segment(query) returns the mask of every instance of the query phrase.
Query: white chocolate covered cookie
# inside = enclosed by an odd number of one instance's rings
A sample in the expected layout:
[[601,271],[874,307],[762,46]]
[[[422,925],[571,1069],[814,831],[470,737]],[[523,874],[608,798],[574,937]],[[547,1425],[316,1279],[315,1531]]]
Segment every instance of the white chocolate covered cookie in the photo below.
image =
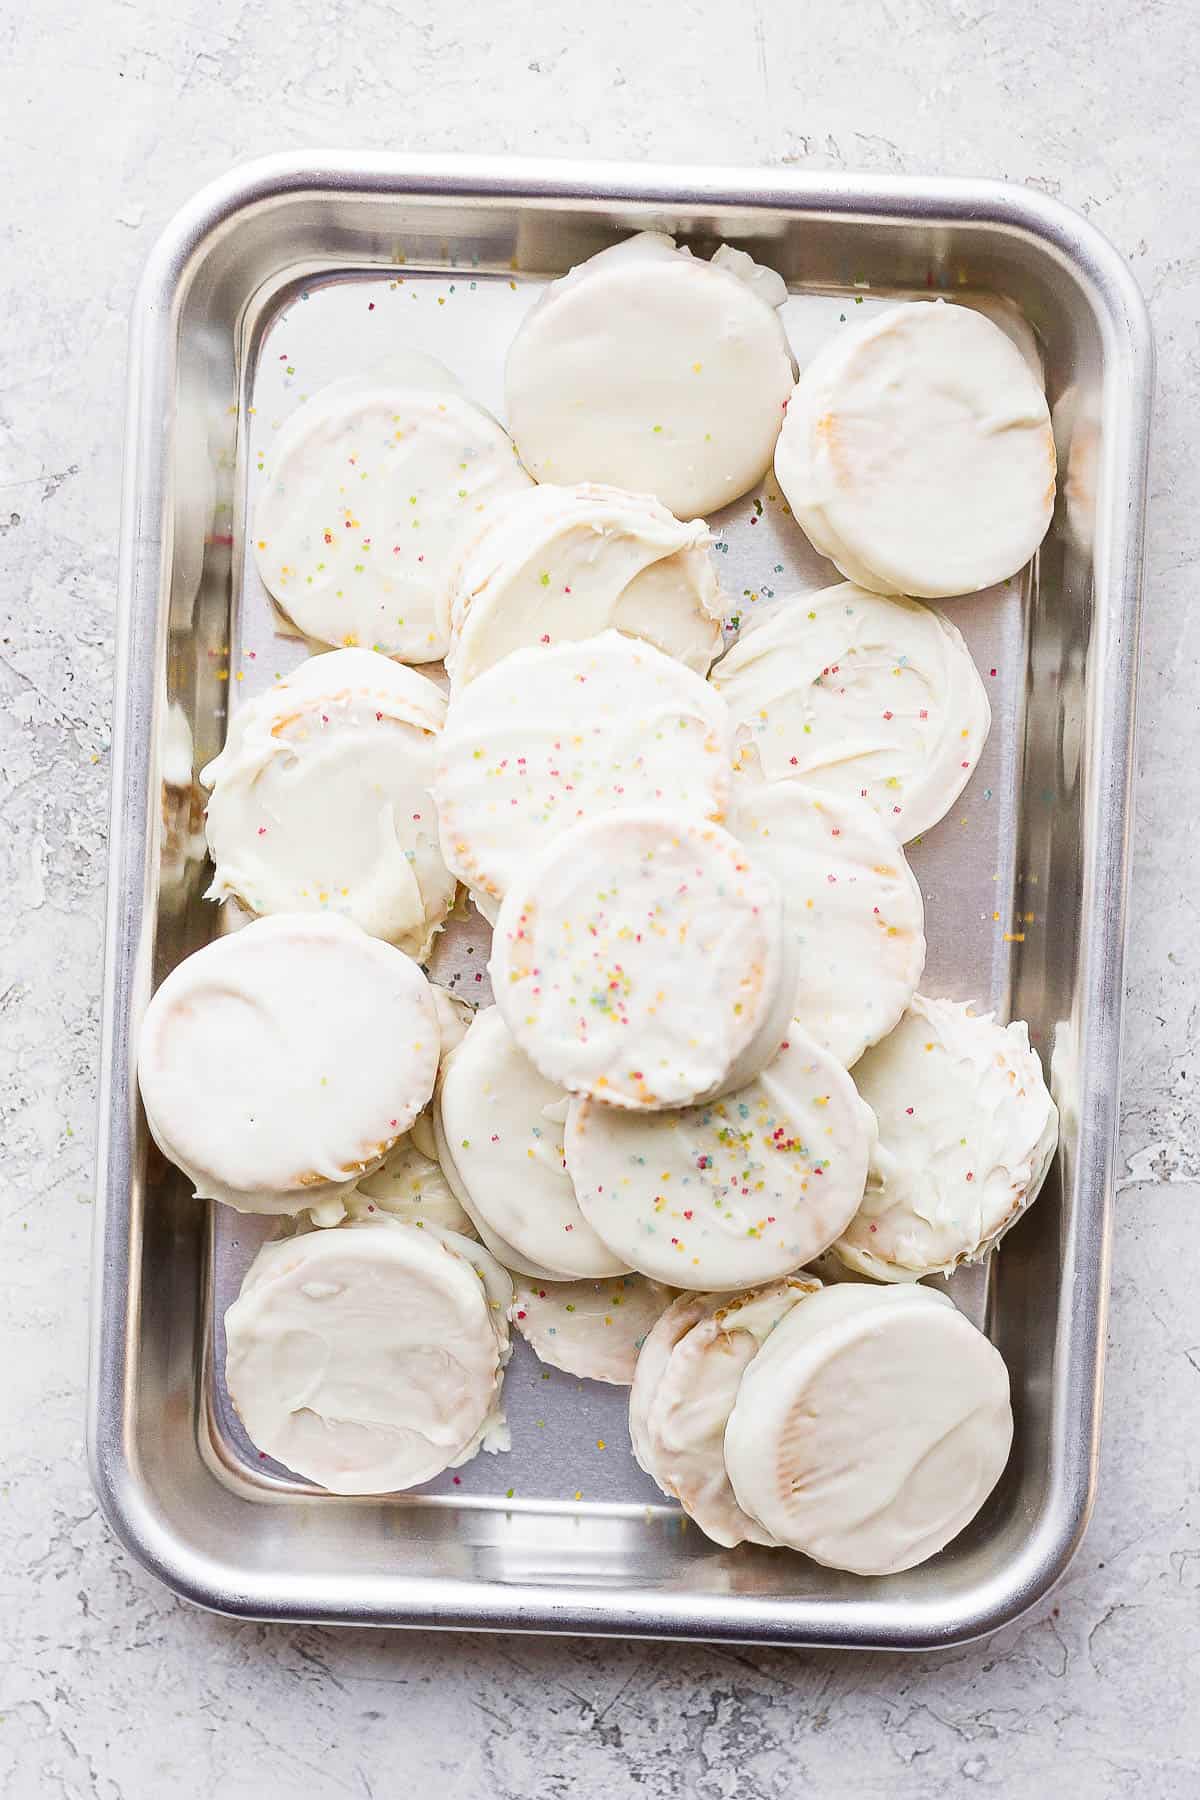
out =
[[864,1575],[884,1575],[913,1567],[939,1552],[974,1517],[1000,1478],[1010,1453],[1013,1426],[1006,1366],[993,1345],[942,1295],[919,1286],[886,1288],[847,1284],[825,1289],[788,1313],[744,1372],[725,1434],[725,1463],[736,1499],[777,1541],[825,1565]]
[[721,645],[721,596],[709,551],[711,540],[704,521],[681,522],[656,497],[587,484],[574,487],[540,486],[491,507],[449,586],[447,667],[457,690],[515,650],[591,638],[610,628],[644,640],[704,676]]
[[752,488],[769,469],[795,370],[777,308],[787,296],[781,278],[724,245],[709,262],[695,257],[664,233],[644,232],[598,253],[551,285],[525,320],[510,349],[506,370],[507,411],[523,463],[540,482],[605,481],[657,495],[684,517],[725,506]]
[[266,451],[265,485],[254,516],[251,541],[260,575],[268,590],[302,634],[335,646],[356,645],[410,662],[438,661],[446,652],[444,585],[446,567],[477,527],[482,507],[498,496],[522,492],[530,484],[506,433],[485,410],[465,395],[455,378],[433,359],[409,357],[404,368],[373,382],[351,378],[334,382],[309,399],[287,421]]
[[369,932],[422,959],[453,903],[457,883],[442,859],[432,792],[437,740],[445,713],[444,696],[425,676],[367,650],[342,650],[315,657],[235,712],[223,752],[202,771],[201,780],[211,789],[205,826],[215,870],[209,898],[235,897],[254,913],[322,911],[345,914]]
[[861,1202],[875,1130],[874,1121],[842,1065],[796,1027],[778,1054],[752,1082],[722,1098],[675,1111],[636,1113],[589,1100],[572,1100],[567,1119],[566,1160],[581,1210],[602,1239],[630,1266],[676,1287],[717,1292],[742,1289],[787,1275],[824,1250],[844,1229]]
[[392,1219],[300,1234],[263,1246],[225,1320],[228,1392],[254,1444],[290,1469],[334,1493],[384,1493],[414,1487],[472,1455],[492,1427],[503,1425],[496,1409],[508,1342],[502,1294],[496,1307],[475,1265],[480,1249]]
[[772,870],[784,900],[787,924],[796,936],[801,970],[795,1001],[795,1021],[848,1068],[854,1066],[865,1048],[893,1029],[914,993],[925,962],[924,909],[920,889],[893,835],[866,802],[851,795],[826,796],[793,779],[767,783],[739,774],[734,784],[730,829]]
[[877,1116],[879,1131],[862,1206],[833,1248],[850,1268],[880,1280],[911,1281],[983,1257],[1036,1197],[1051,1163],[1058,1137],[1058,1114],[1023,1021],[1003,1024],[960,1003],[917,996],[895,1030],[866,1054],[854,1070],[860,1091]]
[[359,1215],[376,1213],[412,1222],[420,1221],[467,1236],[474,1236],[474,1226],[454,1193],[437,1160],[431,1159],[417,1146],[410,1131],[395,1144],[378,1168],[360,1180],[347,1205]]
[[505,1266],[536,1277],[597,1277],[621,1273],[627,1266],[598,1238],[581,1214],[564,1164],[562,1137],[565,1094],[545,1079],[521,1052],[496,1007],[479,1011],[463,1041],[447,1060],[438,1085],[433,1124],[443,1172],[487,1245]]
[[1030,560],[1050,525],[1057,463],[1045,393],[1023,354],[995,323],[966,307],[938,301],[901,304],[840,332],[808,363],[792,395],[775,455],[775,476],[810,541],[851,580],[877,592],[936,598],[973,592],[1009,578]]
[[823,796],[860,798],[870,802],[898,842],[909,842],[935,824],[953,805],[979,760],[990,726],[990,707],[980,678],[960,633],[940,614],[914,600],[880,597],[848,583],[778,603],[738,639],[713,670],[712,680],[729,704],[737,740],[745,756],[753,748],[767,781],[797,777]]
[[139,1042],[138,1075],[147,1121],[162,1152],[188,1176],[199,1197],[218,1199],[243,1212],[297,1214],[310,1210],[324,1222],[340,1218],[344,1196],[379,1163],[429,1100],[438,1068],[439,1033],[428,983],[416,962],[337,915],[281,914],[254,922],[197,950],[167,976],[148,1005]]
[[[634,1455],[668,1496],[675,1497],[708,1537],[728,1548],[744,1541],[773,1546],[776,1539],[738,1506],[725,1469],[723,1438],[743,1373],[771,1333],[792,1308],[820,1290],[820,1281],[803,1277],[789,1278],[738,1296],[702,1296],[702,1309],[695,1307],[696,1296],[685,1296],[664,1314],[653,1335],[659,1340],[639,1364],[631,1395],[631,1418],[636,1405],[639,1426]],[[659,1351],[659,1341],[670,1348],[664,1364]]]
[[675,1297],[675,1290],[632,1271],[603,1280],[556,1282],[517,1279],[511,1321],[542,1362],[581,1378],[628,1386],[633,1380],[638,1354],[654,1324]]
[[517,1042],[548,1079],[575,1094],[593,1094],[613,1106],[643,1111],[682,1105],[745,1085],[770,1061],[788,1029],[796,986],[796,965],[777,887],[769,873],[721,826],[690,821],[660,808],[597,816],[561,835],[517,872],[497,918],[490,968],[495,998]]

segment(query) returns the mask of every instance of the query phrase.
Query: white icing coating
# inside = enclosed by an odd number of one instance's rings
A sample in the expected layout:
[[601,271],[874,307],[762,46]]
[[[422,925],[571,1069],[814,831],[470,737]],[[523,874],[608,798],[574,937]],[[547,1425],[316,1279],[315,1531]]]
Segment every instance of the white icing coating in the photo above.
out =
[[559,487],[545,484],[490,507],[450,586],[448,671],[457,690],[516,649],[591,638],[610,627],[650,643],[704,675],[720,647],[722,598],[709,552],[710,536],[704,521],[681,522],[655,497],[601,486]]
[[860,1205],[876,1126],[843,1066],[795,1027],[780,1052],[753,1082],[722,1099],[672,1112],[637,1114],[584,1099],[570,1102],[564,1148],[580,1208],[600,1236],[632,1267],[680,1288],[729,1292],[790,1274],[826,1248],[844,1229]]
[[630,1393],[629,1428],[632,1450],[636,1461],[644,1470],[653,1454],[648,1435],[648,1409],[666,1372],[674,1347],[694,1325],[705,1317],[714,1301],[714,1295],[703,1293],[680,1293],[670,1307],[666,1309],[647,1336],[639,1352],[635,1377]]
[[713,254],[710,262],[713,267],[727,271],[745,284],[766,304],[773,308],[781,308],[788,300],[788,290],[783,278],[774,270],[757,262],[746,252],[723,243]]
[[438,1019],[443,1061],[462,1042],[475,1016],[476,1008],[436,982],[430,982],[430,988]]
[[442,1168],[484,1241],[503,1264],[533,1276],[594,1277],[622,1273],[626,1265],[601,1242],[581,1214],[563,1161],[563,1092],[543,1078],[518,1048],[497,1008],[480,1009],[461,1044],[446,1060],[435,1099],[434,1128]]
[[543,1362],[578,1377],[627,1386],[632,1382],[640,1348],[659,1317],[675,1297],[675,1290],[634,1272],[600,1281],[536,1282],[524,1277],[516,1282],[511,1322]]
[[514,1286],[510,1274],[472,1233],[459,1233],[448,1227],[427,1220],[419,1227],[430,1233],[472,1265],[483,1286],[490,1312],[492,1326],[501,1347],[501,1365],[506,1366],[512,1355],[509,1319],[514,1300]]
[[489,966],[496,1000],[516,1040],[546,1077],[573,1093],[595,1094],[613,1106],[641,1111],[681,1105],[744,1085],[771,1059],[789,1025],[797,971],[776,882],[725,829],[649,808],[599,816],[564,832],[519,870],[500,909]]
[[[465,1233],[427,1216],[404,1217],[363,1201],[357,1193],[348,1198],[346,1216],[332,1229],[343,1230],[365,1226],[411,1225],[463,1257],[473,1267],[483,1285],[503,1367],[510,1361],[512,1350],[508,1319],[513,1303],[513,1281],[505,1268],[475,1237],[469,1222]],[[330,1228],[315,1225],[308,1217],[281,1220],[271,1245]],[[274,1273],[274,1264],[258,1255],[244,1274],[241,1295]],[[497,1393],[497,1404],[492,1417],[502,1426]],[[510,1447],[488,1441],[484,1448]]]
[[810,541],[850,579],[874,591],[936,598],[973,592],[1009,578],[1030,560],[1048,529],[1054,503],[1056,460],[1049,414],[1042,387],[1019,349],[995,323],[970,309],[940,301],[901,304],[839,332],[808,364],[795,388],[775,454],[775,476]]
[[689,1326],[678,1336],[675,1323],[664,1314],[662,1329],[671,1346],[664,1366],[656,1353],[636,1373],[630,1411],[637,1396],[639,1422],[637,1461],[667,1495],[676,1498],[709,1538],[728,1548],[745,1541],[773,1547],[776,1539],[737,1505],[725,1468],[723,1445],[726,1427],[744,1371],[771,1332],[794,1306],[821,1289],[816,1279],[791,1277],[737,1297],[704,1296],[704,1311],[698,1318],[690,1296],[677,1305]]
[[1052,1160],[1058,1137],[1058,1115],[1023,1021],[1001,1026],[991,1014],[978,1014],[965,1004],[917,996],[894,1032],[867,1053],[854,1070],[858,1088],[877,1116],[879,1133],[862,1206],[833,1249],[848,1266],[880,1280],[911,1281],[984,1256],[1037,1195]]
[[234,716],[223,752],[203,770],[201,779],[212,791],[207,810],[207,836],[215,870],[209,898],[236,897],[255,913],[327,911],[345,914],[368,931],[422,959],[453,904],[456,885],[442,858],[432,791],[437,739],[445,713],[445,700],[434,684],[413,670],[366,650],[340,650],[309,659],[290,676],[249,701]]
[[723,1440],[727,1470],[738,1504],[780,1542],[825,1565],[864,1575],[880,1575],[911,1568],[939,1552],[973,1518],[1003,1473],[1013,1438],[1008,1373],[998,1352],[945,1297],[927,1289],[845,1284],[815,1294],[783,1318],[743,1377]]
[[338,1494],[384,1493],[414,1487],[465,1458],[499,1422],[496,1411],[506,1339],[503,1322],[471,1260],[430,1231],[388,1220],[300,1234],[263,1247],[226,1319],[228,1390],[254,1444],[294,1471]]
[[359,645],[416,663],[440,660],[447,648],[442,587],[446,565],[477,526],[480,512],[491,499],[529,487],[507,434],[487,412],[465,395],[450,372],[426,357],[374,382],[349,378],[332,383],[297,409],[266,451],[265,483],[253,521],[252,542],[261,579],[287,615],[304,634],[332,645]]
[[[444,1066],[446,1059],[462,1040],[475,1014],[475,1008],[435,982],[430,984],[438,1019],[440,1039],[440,1066]],[[425,1108],[414,1122],[410,1135],[414,1148],[428,1160],[436,1163],[438,1158],[431,1106]]]
[[524,464],[540,482],[600,481],[654,493],[685,517],[727,505],[752,488],[769,469],[795,370],[777,308],[787,293],[780,278],[724,246],[710,262],[695,258],[664,234],[646,232],[609,247],[549,286],[522,325],[509,351],[506,373],[507,414]]
[[[418,1148],[411,1131],[398,1140],[378,1168],[362,1178],[347,1203],[355,1212],[369,1214],[373,1212],[414,1222],[419,1220],[450,1231],[470,1236],[474,1234],[472,1222],[458,1200],[438,1162]],[[428,1110],[420,1116],[427,1119]]]
[[[513,1282],[508,1272],[490,1251],[478,1241],[468,1221],[467,1232],[461,1233],[427,1217],[406,1221],[384,1213],[382,1222],[412,1224],[437,1240],[472,1266],[482,1285],[492,1327],[497,1339],[501,1372],[507,1367],[512,1355],[509,1319],[514,1297]],[[503,1389],[498,1381],[491,1405],[474,1436],[449,1466],[453,1468],[461,1467],[481,1450],[493,1454],[511,1450],[511,1434],[501,1405]],[[353,1205],[347,1224],[375,1223],[379,1216],[355,1211]]]
[[343,1199],[410,1126],[432,1092],[438,1061],[438,1024],[428,984],[416,962],[337,915],[279,915],[249,925],[194,952],[166,977],[147,1007],[140,1038],[137,1072],[148,1122],[159,1148],[191,1179],[198,1197],[218,1199],[244,1212],[295,1214],[311,1209],[324,1223],[338,1220]]
[[982,682],[959,631],[940,614],[914,600],[880,597],[847,583],[777,604],[739,638],[712,671],[712,681],[728,702],[743,755],[753,746],[767,780],[797,777],[824,796],[867,799],[899,842],[908,842],[933,826],[953,805],[979,760],[990,726],[990,707]]
[[925,962],[924,909],[919,887],[893,835],[867,803],[851,795],[825,796],[792,779],[768,784],[741,774],[734,783],[730,828],[772,872],[783,896],[788,927],[796,934],[801,972],[795,1003],[796,1022],[844,1065],[852,1068],[864,1050],[894,1028],[916,989]]
[[732,735],[725,701],[701,676],[651,646],[609,630],[594,639],[515,651],[453,696],[440,739],[434,791],[444,858],[484,909],[499,902],[523,863],[563,830],[590,817],[658,804],[680,815],[721,822],[728,799]]
[[[500,1369],[504,1370],[511,1359],[512,1349],[509,1320],[514,1298],[513,1282],[508,1272],[489,1250],[477,1240],[468,1220],[466,1232],[460,1232],[426,1215],[420,1218],[402,1219],[396,1215],[363,1210],[353,1198],[346,1227],[381,1223],[411,1225],[434,1238],[471,1265],[481,1282],[499,1352]],[[456,1468],[471,1460],[480,1449],[492,1454],[511,1450],[511,1435],[501,1406],[502,1388],[498,1383],[490,1407],[479,1428],[464,1450],[457,1455],[449,1466]]]

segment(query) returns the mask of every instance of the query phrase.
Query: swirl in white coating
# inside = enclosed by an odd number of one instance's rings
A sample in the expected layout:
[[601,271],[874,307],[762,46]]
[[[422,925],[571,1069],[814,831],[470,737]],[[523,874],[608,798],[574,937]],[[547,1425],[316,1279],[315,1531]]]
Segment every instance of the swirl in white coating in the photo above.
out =
[[649,642],[704,676],[720,647],[721,595],[709,553],[710,535],[704,521],[680,522],[656,497],[599,486],[559,487],[546,484],[492,505],[451,583],[447,667],[456,691],[516,649],[591,638],[610,628]]
[[854,1070],[858,1088],[877,1116],[879,1133],[862,1206],[833,1249],[850,1268],[884,1281],[913,1281],[924,1275],[943,1273],[986,1254],[1036,1196],[1052,1161],[1058,1134],[1058,1115],[1023,1021],[1003,1025],[961,1003],[916,996],[896,1030],[866,1054]]
[[290,1469],[334,1493],[380,1494],[414,1487],[466,1458],[500,1422],[496,1409],[507,1344],[502,1291],[495,1305],[474,1263],[478,1248],[393,1219],[301,1234],[263,1246],[225,1320],[228,1392],[254,1444]]
[[990,728],[990,707],[979,675],[959,631],[938,613],[914,600],[880,597],[848,583],[779,603],[741,636],[712,671],[712,680],[729,704],[738,744],[755,751],[767,781],[796,777],[831,800],[847,795],[869,801],[898,842],[909,842],[935,824],[951,808],[977,764]]

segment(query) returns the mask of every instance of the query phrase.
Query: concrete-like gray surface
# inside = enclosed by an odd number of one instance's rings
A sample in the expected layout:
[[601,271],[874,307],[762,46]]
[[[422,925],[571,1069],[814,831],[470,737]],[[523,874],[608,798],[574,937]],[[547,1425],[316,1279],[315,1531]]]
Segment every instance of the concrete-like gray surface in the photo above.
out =
[[[1182,1797],[1200,1792],[1200,1326],[1195,1303],[1200,1137],[1191,1095],[1200,1073],[1200,854],[1189,831],[1196,723],[1200,506],[1194,446],[1200,402],[1200,165],[1195,158],[1196,15],[1186,1],[882,0],[879,6],[607,0],[607,5],[356,0],[33,0],[0,4],[0,614],[0,1119],[0,1793],[147,1800],[171,1793],[222,1800],[413,1795],[738,1800],[844,1793],[880,1800],[953,1793]],[[97,1514],[83,1463],[82,1422],[114,591],[126,319],[134,279],[158,226],[198,184],[250,154],[331,143],[1004,175],[1080,205],[1129,257],[1151,301],[1160,356],[1148,569],[1123,1139],[1101,1498],[1085,1547],[1057,1594],[988,1644],[912,1660],[257,1628],[200,1616],[175,1603],[116,1548]]]

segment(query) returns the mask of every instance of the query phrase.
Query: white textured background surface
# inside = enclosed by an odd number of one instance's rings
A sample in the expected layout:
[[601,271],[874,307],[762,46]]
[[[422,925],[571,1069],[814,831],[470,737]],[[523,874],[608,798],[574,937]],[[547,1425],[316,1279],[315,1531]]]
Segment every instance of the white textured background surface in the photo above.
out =
[[[746,1800],[851,1793],[865,1800],[956,1794],[1170,1797],[1200,1793],[1200,1316],[1196,1311],[1200,946],[1193,811],[1200,499],[1195,471],[1200,393],[1200,167],[1194,149],[1198,68],[1190,0],[941,0],[819,6],[758,0],[454,1],[314,0],[1,0],[0,12],[0,873],[0,1119],[0,1794],[17,1798],[369,1796]],[[1123,1136],[1102,1493],[1085,1548],[1055,1596],[987,1644],[918,1659],[267,1629],[206,1618],[179,1606],[117,1551],[97,1514],[84,1467],[82,1431],[111,667],[126,319],[134,280],[155,232],[196,186],[249,154],[328,143],[998,175],[1028,183],[1083,208],[1128,256],[1152,304],[1160,361],[1148,563]]]

